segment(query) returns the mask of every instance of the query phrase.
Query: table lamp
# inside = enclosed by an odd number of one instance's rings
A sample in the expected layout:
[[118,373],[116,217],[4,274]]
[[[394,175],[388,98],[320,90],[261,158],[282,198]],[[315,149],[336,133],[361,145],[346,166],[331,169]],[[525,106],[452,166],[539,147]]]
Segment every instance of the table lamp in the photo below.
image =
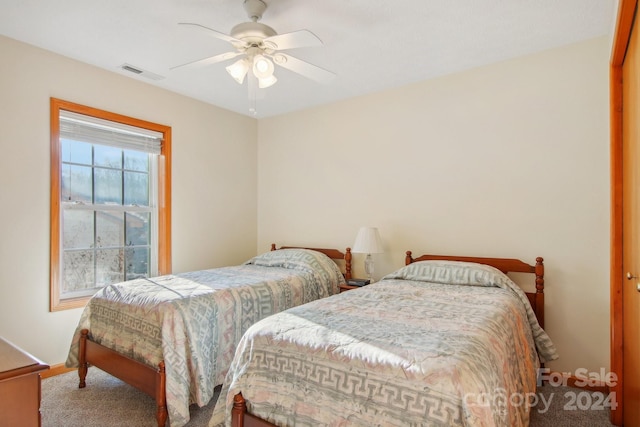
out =
[[358,232],[355,242],[351,251],[353,253],[366,253],[367,255],[365,261],[365,271],[370,282],[374,282],[373,276],[374,272],[374,262],[371,253],[382,253],[383,251],[382,245],[378,229],[374,227],[361,227]]

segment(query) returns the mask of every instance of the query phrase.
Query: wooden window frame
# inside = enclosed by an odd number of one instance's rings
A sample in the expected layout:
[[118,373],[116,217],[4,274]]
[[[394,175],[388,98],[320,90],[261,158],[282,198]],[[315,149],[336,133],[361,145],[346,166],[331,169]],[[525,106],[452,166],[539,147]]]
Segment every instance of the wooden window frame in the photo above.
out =
[[90,297],[82,297],[61,299],[60,294],[62,277],[61,264],[61,238],[60,233],[61,217],[60,201],[61,183],[61,158],[59,138],[60,134],[60,109],[124,124],[152,130],[163,134],[163,142],[158,163],[158,266],[158,271],[160,275],[171,273],[171,127],[134,118],[54,98],[50,98],[50,144],[51,148],[50,169],[50,305],[50,312],[83,307]]

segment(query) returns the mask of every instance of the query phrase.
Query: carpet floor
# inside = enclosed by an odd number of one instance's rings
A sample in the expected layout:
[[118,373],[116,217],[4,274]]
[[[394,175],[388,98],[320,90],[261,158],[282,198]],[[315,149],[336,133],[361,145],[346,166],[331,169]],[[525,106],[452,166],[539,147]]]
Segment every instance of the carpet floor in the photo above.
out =
[[[90,368],[87,378],[87,388],[78,389],[78,377],[75,371],[42,380],[42,399],[41,403],[42,427],[156,427],[155,416],[155,401],[149,396],[96,368]],[[608,427],[613,425],[609,422],[609,410],[601,406],[602,396],[574,388],[562,387],[553,387],[546,385],[538,390],[537,403],[531,410],[531,427]],[[191,419],[186,427],[206,427],[214,407],[217,394],[207,406],[200,408],[194,405],[191,409]]]

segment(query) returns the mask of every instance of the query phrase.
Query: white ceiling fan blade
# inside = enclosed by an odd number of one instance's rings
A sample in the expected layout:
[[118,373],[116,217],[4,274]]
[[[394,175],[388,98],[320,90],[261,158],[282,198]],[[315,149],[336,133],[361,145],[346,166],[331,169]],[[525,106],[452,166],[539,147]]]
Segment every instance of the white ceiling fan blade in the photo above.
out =
[[305,30],[296,31],[277,35],[264,39],[264,44],[268,47],[275,50],[283,50],[304,47],[320,46],[324,44],[317,36],[310,31]]
[[335,78],[335,74],[329,71],[319,67],[286,54],[278,53],[271,56],[275,64],[313,80],[324,84],[328,84]]
[[244,46],[247,44],[241,40],[235,38],[231,36],[210,28],[196,23],[179,23],[178,25],[188,26],[206,34],[228,42],[237,47]]
[[231,59],[243,54],[243,52],[226,52],[221,54],[197,60],[169,68],[172,70],[178,68],[189,66],[190,67],[198,66],[199,67],[210,65],[230,59]]

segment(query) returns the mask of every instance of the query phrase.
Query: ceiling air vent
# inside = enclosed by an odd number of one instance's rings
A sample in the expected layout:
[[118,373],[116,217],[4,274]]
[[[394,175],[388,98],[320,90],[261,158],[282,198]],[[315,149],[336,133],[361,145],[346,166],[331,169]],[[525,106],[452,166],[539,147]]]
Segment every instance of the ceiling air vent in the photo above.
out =
[[122,66],[122,69],[138,74],[144,73],[143,72],[143,71],[132,67],[126,64]]
[[125,63],[120,66],[121,69],[134,74],[148,78],[152,80],[160,80],[164,79],[164,77],[146,70],[144,70],[139,67],[134,66],[130,64]]

